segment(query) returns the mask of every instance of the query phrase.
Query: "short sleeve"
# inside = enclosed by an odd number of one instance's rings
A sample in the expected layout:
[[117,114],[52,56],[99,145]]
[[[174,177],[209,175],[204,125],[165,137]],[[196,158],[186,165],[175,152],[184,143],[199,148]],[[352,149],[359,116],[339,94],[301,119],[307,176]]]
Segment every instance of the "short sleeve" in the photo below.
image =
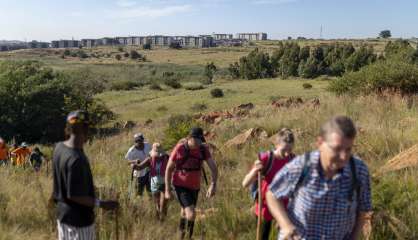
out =
[[359,198],[359,211],[368,212],[368,211],[372,211],[371,190],[370,179],[370,175],[367,166],[360,160],[356,162],[359,167],[356,169],[358,169],[360,185]]
[[92,196],[90,191],[91,187],[89,184],[91,184],[91,174],[90,169],[87,163],[81,159],[77,159],[68,167],[67,182],[67,195],[69,198],[74,197],[81,197]]
[[126,154],[125,156],[125,160],[134,160],[132,159],[131,158],[132,148],[130,148]]
[[296,185],[299,178],[302,173],[303,165],[303,157],[299,156],[287,164],[277,173],[269,187],[270,190],[277,199],[288,198],[292,195]]

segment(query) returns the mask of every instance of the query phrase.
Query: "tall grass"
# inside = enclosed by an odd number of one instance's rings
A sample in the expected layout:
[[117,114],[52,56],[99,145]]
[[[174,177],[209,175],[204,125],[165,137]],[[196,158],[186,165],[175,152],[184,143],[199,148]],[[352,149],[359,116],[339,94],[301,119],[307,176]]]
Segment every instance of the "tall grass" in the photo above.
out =
[[[240,187],[241,180],[255,159],[258,150],[270,148],[271,142],[251,142],[241,149],[223,148],[223,144],[232,137],[250,127],[261,127],[271,134],[283,127],[290,127],[297,132],[296,147],[295,151],[299,154],[315,147],[314,143],[320,124],[335,114],[344,114],[353,118],[360,129],[355,145],[355,151],[368,165],[372,173],[390,158],[418,141],[418,98],[412,99],[412,105],[399,96],[368,96],[359,98],[337,97],[323,95],[319,108],[304,107],[285,109],[275,109],[267,104],[258,106],[251,112],[249,117],[239,121],[227,120],[211,128],[219,136],[212,142],[223,151],[215,156],[220,172],[217,196],[213,199],[205,199],[203,194],[207,186],[202,187],[198,207],[204,210],[215,208],[215,213],[208,211],[204,218],[198,217],[196,229],[196,238],[213,239],[255,239],[255,218],[251,212],[252,202],[246,189]],[[159,223],[154,216],[153,206],[148,198],[129,200],[127,196],[130,178],[130,170],[123,157],[128,148],[132,143],[132,136],[135,131],[142,131],[150,142],[163,140],[166,123],[165,117],[154,121],[154,127],[137,129],[132,132],[124,132],[116,136],[91,141],[86,148],[92,166],[94,178],[99,194],[105,198],[113,198],[118,195],[122,205],[119,217],[121,239],[174,239],[178,222],[179,207],[176,201],[170,202],[169,215],[165,223]],[[51,192],[51,177],[46,177],[43,171],[39,176],[28,170],[19,170],[2,168],[0,186],[0,239],[55,239],[55,227],[47,213],[45,199]],[[406,227],[398,231],[409,239],[416,239],[418,235],[418,198],[416,178],[416,172],[410,171],[388,174],[379,179],[374,179],[372,187],[374,206],[377,212],[384,211],[400,220]],[[115,215],[97,212],[97,228],[101,239],[115,239]],[[378,217],[374,223],[373,239],[396,239],[397,235],[384,219]]]

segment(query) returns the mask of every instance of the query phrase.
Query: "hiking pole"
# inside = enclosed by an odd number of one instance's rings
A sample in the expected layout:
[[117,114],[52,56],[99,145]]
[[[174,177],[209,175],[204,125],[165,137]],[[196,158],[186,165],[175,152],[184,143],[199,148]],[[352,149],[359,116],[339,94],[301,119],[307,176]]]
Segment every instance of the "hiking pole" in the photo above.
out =
[[257,198],[258,204],[258,209],[257,226],[257,234],[256,238],[257,240],[261,240],[261,226],[262,208],[262,202],[261,185],[261,172],[258,172],[258,200]]
[[208,180],[204,166],[202,166],[202,171],[203,175],[206,185],[208,185]]
[[119,211],[117,208],[115,211],[115,224],[116,240],[119,240]]
[[130,200],[132,199],[133,189],[133,184],[134,172],[134,168],[132,168],[131,174],[131,178],[130,183],[128,194],[128,199]]

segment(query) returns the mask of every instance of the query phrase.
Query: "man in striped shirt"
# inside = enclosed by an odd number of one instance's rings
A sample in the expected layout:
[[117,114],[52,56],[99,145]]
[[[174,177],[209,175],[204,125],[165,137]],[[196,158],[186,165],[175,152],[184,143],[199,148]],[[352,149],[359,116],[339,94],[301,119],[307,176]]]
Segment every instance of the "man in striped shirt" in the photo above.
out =
[[[298,157],[284,167],[275,177],[266,196],[270,211],[280,226],[279,239],[336,240],[358,239],[363,225],[372,210],[369,172],[367,167],[359,158],[352,156],[352,149],[356,133],[355,126],[350,118],[343,116],[336,116],[322,126],[317,142],[318,150]],[[287,211],[279,199],[289,198],[290,200]]]

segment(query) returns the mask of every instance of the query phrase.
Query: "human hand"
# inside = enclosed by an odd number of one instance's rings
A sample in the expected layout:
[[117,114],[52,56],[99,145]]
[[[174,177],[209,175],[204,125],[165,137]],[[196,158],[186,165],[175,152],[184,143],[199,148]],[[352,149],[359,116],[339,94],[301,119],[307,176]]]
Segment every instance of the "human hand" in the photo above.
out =
[[261,161],[260,160],[256,160],[254,163],[254,171],[259,172],[263,169],[264,166],[263,165]]
[[165,192],[164,196],[166,200],[170,200],[172,196],[170,189],[166,189]]
[[298,232],[297,231],[296,227],[294,225],[290,225],[286,227],[283,227],[281,230],[281,234],[283,234],[283,239],[288,240],[302,240],[302,238]]
[[207,198],[209,198],[213,197],[216,193],[216,185],[215,183],[211,183],[211,184],[208,189],[206,195]]

